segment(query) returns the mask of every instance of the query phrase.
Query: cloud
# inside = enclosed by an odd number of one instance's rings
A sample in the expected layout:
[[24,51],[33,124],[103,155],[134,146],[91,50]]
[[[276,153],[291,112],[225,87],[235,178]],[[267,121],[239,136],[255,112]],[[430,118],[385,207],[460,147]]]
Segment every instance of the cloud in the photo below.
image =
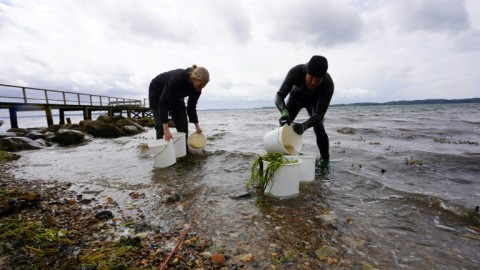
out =
[[251,22],[248,10],[243,6],[241,1],[229,1],[227,5],[222,1],[216,1],[215,4],[216,15],[220,17],[219,23],[225,24],[226,30],[238,43],[245,44],[252,38],[251,29]]
[[50,0],[41,2],[16,0],[0,1],[0,83],[69,91],[76,91],[142,99],[146,97],[151,79],[162,72],[195,64],[205,66],[210,71],[211,79],[202,96],[199,105],[247,107],[262,104],[273,106],[273,97],[291,67],[308,61],[313,54],[321,54],[327,57],[336,89],[332,102],[353,102],[386,101],[397,99],[439,98],[453,96],[480,97],[479,78],[475,73],[480,67],[480,4],[477,0],[414,0],[396,1],[370,0],[366,1],[350,0],[305,0],[291,1],[217,0],[191,1],[183,0],[154,2],[145,0],[97,1]]
[[445,31],[454,33],[460,31],[465,30],[469,28],[469,17],[466,8],[465,0],[424,0],[420,1],[416,0],[408,0],[404,1],[399,1],[399,11],[398,13],[401,24],[401,28],[406,31],[420,31],[441,32]]
[[280,3],[276,0],[273,5],[267,7],[271,17],[273,24],[271,31],[273,38],[294,44],[301,43],[305,43],[312,47],[323,46],[330,47],[339,44],[353,42],[359,38],[362,27],[362,22],[360,16],[352,7],[337,1],[325,1],[306,0],[302,1],[289,1]]
[[471,52],[480,51],[480,30],[478,29],[474,29],[476,30],[468,31],[464,32],[460,34],[458,38],[455,42],[454,47],[455,50],[466,52]]

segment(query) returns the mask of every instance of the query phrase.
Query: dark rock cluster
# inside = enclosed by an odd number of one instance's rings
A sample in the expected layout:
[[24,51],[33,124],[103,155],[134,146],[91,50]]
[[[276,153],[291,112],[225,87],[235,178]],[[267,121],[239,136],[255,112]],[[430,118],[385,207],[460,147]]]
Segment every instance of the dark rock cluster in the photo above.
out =
[[58,125],[52,125],[46,128],[12,128],[5,132],[0,132],[0,150],[14,152],[25,150],[37,150],[57,144],[61,146],[67,146],[83,144],[88,142],[90,137],[103,138],[116,138],[124,136],[132,136],[144,132],[146,127],[154,126],[153,119],[147,117],[139,119],[126,118],[122,116],[100,116],[95,120],[86,120],[82,121],[78,124]]

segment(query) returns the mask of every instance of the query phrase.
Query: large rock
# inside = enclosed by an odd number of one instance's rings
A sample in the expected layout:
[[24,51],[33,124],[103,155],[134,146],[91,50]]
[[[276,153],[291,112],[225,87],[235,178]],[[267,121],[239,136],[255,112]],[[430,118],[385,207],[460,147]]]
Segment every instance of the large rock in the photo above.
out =
[[64,127],[64,126],[56,124],[52,124],[54,125],[51,125],[43,131],[48,132],[52,132],[56,133],[59,130]]
[[10,137],[6,138],[0,139],[0,150],[12,152],[15,152],[25,150],[35,150],[45,148],[42,144],[31,139],[26,137]]
[[136,119],[136,122],[141,125],[145,127],[155,127],[155,122],[153,118],[149,117],[144,117],[142,118]]
[[2,138],[13,137],[17,137],[17,134],[14,132],[0,132],[0,139]]
[[45,131],[45,141],[50,142],[55,142],[56,140],[56,133],[51,131],[47,131],[46,133]]
[[96,120],[99,121],[106,123],[115,123],[120,120],[126,119],[126,118],[120,115],[116,115],[109,117],[111,116],[105,115],[99,115]]
[[116,127],[117,126],[123,128],[125,126],[135,126],[138,131],[142,131],[144,130],[142,126],[135,122],[129,119],[122,119],[115,122]]
[[90,134],[95,137],[108,138],[115,138],[120,137],[125,135],[125,133],[119,128],[113,124],[101,122],[102,121],[85,120],[80,122],[80,126],[83,126],[82,130]]
[[43,139],[45,138],[45,134],[41,133],[37,131],[32,131],[28,133],[24,136],[27,137],[33,140],[39,139]]
[[12,132],[16,133],[18,137],[22,137],[29,133],[29,130],[28,129],[20,128],[10,128],[10,129],[6,131],[8,132]]
[[135,122],[129,119],[122,119],[115,122],[115,125],[123,130],[126,135],[135,135],[140,133],[144,131],[144,129],[142,126]]
[[61,129],[57,131],[56,136],[56,141],[61,145],[66,146],[79,144],[83,142],[84,142],[85,135],[81,132],[76,130]]
[[135,135],[140,133],[136,127],[135,126],[127,125],[122,127],[122,131],[127,135]]

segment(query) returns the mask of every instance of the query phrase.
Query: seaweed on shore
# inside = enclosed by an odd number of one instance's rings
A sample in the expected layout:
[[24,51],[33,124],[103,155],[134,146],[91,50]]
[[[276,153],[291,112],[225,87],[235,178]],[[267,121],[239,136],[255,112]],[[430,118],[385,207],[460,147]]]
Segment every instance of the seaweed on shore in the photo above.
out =
[[6,151],[0,150],[0,163],[8,162],[12,161],[17,160],[20,158],[20,155],[14,154]]
[[[139,221],[132,220],[124,217],[114,220],[112,215],[105,218],[96,218],[97,213],[108,212],[101,206],[86,206],[79,203],[75,193],[69,191],[69,184],[55,182],[47,183],[35,183],[14,179],[0,167],[2,177],[0,183],[0,238],[0,270],[7,266],[11,269],[157,269],[167,257],[169,250],[164,248],[179,235],[179,228],[173,228],[169,231],[161,233],[152,228],[136,225]],[[169,269],[212,268],[210,257],[200,255],[208,250],[210,241],[196,237],[196,243],[184,247],[175,254],[175,259],[169,265]],[[120,236],[119,231],[126,227],[130,228],[131,234],[127,236]]]

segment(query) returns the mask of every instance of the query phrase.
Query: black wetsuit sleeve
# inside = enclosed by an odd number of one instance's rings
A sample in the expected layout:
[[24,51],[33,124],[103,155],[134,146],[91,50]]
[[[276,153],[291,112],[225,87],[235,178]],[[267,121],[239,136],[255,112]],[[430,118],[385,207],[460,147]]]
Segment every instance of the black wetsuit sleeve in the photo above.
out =
[[198,100],[201,94],[201,92],[199,92],[195,91],[194,93],[188,96],[187,107],[187,112],[190,124],[191,123],[198,123],[198,119],[196,107]]
[[326,73],[323,84],[324,83],[326,84],[326,88],[323,93],[317,101],[316,104],[314,111],[311,116],[308,120],[304,122],[305,128],[307,129],[313,126],[317,123],[323,121],[325,115],[327,111],[333,95],[334,89],[334,84],[332,79],[330,75]]
[[290,69],[280,88],[277,92],[275,98],[275,104],[277,108],[278,108],[280,112],[285,109],[286,109],[285,99],[292,89],[292,88],[301,75],[298,71],[298,68],[294,67],[294,68]]

